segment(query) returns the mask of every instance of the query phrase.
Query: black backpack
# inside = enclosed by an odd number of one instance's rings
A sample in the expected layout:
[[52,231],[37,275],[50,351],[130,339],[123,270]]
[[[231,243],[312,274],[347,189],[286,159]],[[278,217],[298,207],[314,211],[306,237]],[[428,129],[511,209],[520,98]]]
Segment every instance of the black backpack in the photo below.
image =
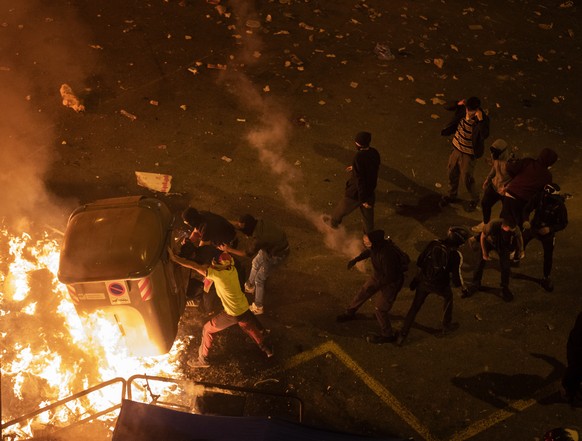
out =
[[425,250],[421,255],[417,263],[424,278],[429,282],[436,281],[445,277],[447,271],[449,260],[449,249],[443,242],[436,240],[429,244]]
[[404,273],[408,271],[411,260],[408,254],[395,244],[391,239],[387,239],[388,242],[391,247],[395,250],[398,257],[400,266],[400,270]]
[[533,225],[537,228],[540,228],[544,226],[548,226],[553,227],[555,232],[562,230],[567,226],[568,221],[567,210],[565,204],[565,197],[559,194],[554,194],[550,195],[543,195],[537,208],[532,221]]

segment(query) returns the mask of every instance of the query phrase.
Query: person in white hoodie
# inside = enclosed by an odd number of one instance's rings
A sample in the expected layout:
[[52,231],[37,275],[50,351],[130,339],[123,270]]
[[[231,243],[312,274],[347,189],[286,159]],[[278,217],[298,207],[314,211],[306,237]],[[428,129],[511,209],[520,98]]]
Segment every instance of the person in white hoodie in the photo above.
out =
[[498,201],[502,200],[506,184],[510,181],[511,177],[507,172],[506,168],[509,157],[507,150],[508,146],[506,141],[502,139],[496,139],[490,147],[492,166],[490,171],[483,183],[482,187],[484,191],[481,201],[482,214],[483,218],[482,222],[471,228],[473,232],[478,233],[482,231],[485,224],[487,224],[491,219],[492,208]]

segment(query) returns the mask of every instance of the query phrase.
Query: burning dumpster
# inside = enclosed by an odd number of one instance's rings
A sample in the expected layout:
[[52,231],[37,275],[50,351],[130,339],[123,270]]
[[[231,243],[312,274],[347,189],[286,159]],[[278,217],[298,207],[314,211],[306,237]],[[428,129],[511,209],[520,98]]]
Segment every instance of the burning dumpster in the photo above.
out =
[[77,208],[69,217],[60,256],[58,279],[67,286],[71,298],[80,316],[100,311],[120,330],[131,354],[141,356],[158,355],[169,351],[176,337],[180,317],[184,310],[189,273],[168,260],[166,249],[173,241],[173,217],[166,205],[155,198],[136,196],[100,200]]

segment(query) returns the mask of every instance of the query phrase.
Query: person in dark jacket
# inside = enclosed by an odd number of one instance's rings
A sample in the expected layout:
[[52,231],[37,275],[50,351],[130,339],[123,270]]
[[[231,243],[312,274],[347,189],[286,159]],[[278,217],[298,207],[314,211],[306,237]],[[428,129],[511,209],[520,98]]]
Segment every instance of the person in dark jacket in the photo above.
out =
[[[553,291],[554,287],[553,283],[550,277],[553,264],[553,254],[555,246],[555,233],[565,229],[568,223],[568,215],[564,196],[560,194],[560,186],[554,182],[545,186],[543,191],[533,198],[528,205],[534,207],[533,214],[533,219],[524,221],[523,239],[525,248],[531,240],[536,239],[541,242],[543,249],[543,278],[541,284],[544,289],[549,292]],[[532,211],[526,206],[525,212]]]
[[[401,346],[405,341],[419,311],[430,293],[435,293],[444,298],[442,323],[444,334],[455,331],[459,324],[452,324],[453,300],[453,293],[451,289],[451,282],[465,292],[466,290],[461,271],[463,257],[459,249],[468,239],[470,235],[464,227],[450,227],[445,239],[431,241],[419,256],[417,260],[418,273],[411,283],[410,289],[415,291],[414,299],[405,318],[403,326],[399,333],[396,345]],[[438,256],[442,252],[442,257]],[[440,249],[435,250],[436,246]]]
[[210,245],[217,247],[223,244],[230,244],[236,247],[236,231],[233,225],[225,218],[217,214],[207,211],[199,211],[192,207],[188,207],[182,214],[183,221],[192,229],[189,240],[197,246]]
[[569,334],[566,347],[567,357],[567,367],[562,380],[562,386],[564,390],[565,396],[571,405],[582,406],[582,312],[578,314],[574,325]]
[[357,310],[376,293],[380,293],[375,302],[375,315],[382,333],[368,335],[366,339],[369,343],[381,344],[395,341],[397,336],[393,331],[389,317],[389,313],[396,298],[404,283],[404,273],[401,266],[399,252],[391,240],[384,238],[384,230],[374,230],[364,235],[363,241],[366,248],[362,253],[348,262],[347,268],[351,269],[357,262],[370,258],[373,269],[373,274],[362,286],[349,305],[344,313],[337,316],[337,322],[343,322],[355,319]]
[[344,217],[359,208],[362,214],[364,230],[365,233],[371,232],[374,228],[374,215],[375,191],[377,184],[379,167],[381,161],[379,152],[374,148],[370,146],[372,135],[368,132],[359,132],[355,138],[355,144],[357,151],[354,157],[351,165],[345,169],[350,173],[350,177],[346,183],[344,196],[337,204],[330,218],[326,220],[332,228],[338,228]]
[[523,228],[523,222],[527,214],[524,210],[529,201],[542,191],[545,185],[552,183],[552,175],[549,169],[557,160],[558,156],[556,152],[549,148],[544,148],[540,153],[537,159],[529,157],[507,162],[506,171],[512,177],[505,189],[502,205],[501,218],[513,221],[519,228]]
[[263,219],[258,219],[249,214],[244,214],[235,224],[236,228],[250,239],[247,249],[243,251],[227,245],[223,245],[218,248],[234,255],[252,257],[251,270],[248,278],[244,284],[244,290],[249,294],[254,294],[254,301],[250,306],[251,312],[256,315],[264,314],[264,303],[265,283],[273,268],[289,255],[290,249],[286,233],[277,225]]
[[480,234],[480,259],[477,267],[474,272],[472,283],[469,289],[463,293],[463,298],[469,297],[473,294],[481,289],[481,283],[484,269],[487,262],[491,260],[490,252],[495,251],[498,255],[501,274],[501,279],[502,297],[504,301],[510,302],[515,298],[509,287],[509,283],[511,270],[511,255],[523,257],[523,241],[520,229],[511,221],[504,219],[496,219],[487,223]]
[[475,185],[474,173],[475,163],[484,153],[484,141],[489,135],[490,120],[481,107],[481,103],[478,97],[471,97],[467,99],[449,103],[444,107],[448,110],[454,111],[455,115],[451,122],[440,132],[442,136],[453,136],[452,143],[453,148],[448,161],[448,176],[449,184],[448,195],[443,196],[440,203],[441,207],[458,201],[457,195],[460,180],[462,179],[469,193],[471,198],[467,207],[468,211],[474,211],[479,201],[479,191]]

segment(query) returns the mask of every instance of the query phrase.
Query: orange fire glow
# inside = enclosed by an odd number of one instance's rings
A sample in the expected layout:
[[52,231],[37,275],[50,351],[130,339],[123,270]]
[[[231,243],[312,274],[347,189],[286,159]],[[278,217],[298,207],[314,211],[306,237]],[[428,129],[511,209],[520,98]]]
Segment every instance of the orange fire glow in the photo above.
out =
[[[66,287],[56,277],[59,261],[59,242],[46,232],[35,238],[30,234],[13,235],[8,229],[0,228],[0,312],[2,404],[2,424],[112,378],[127,378],[136,374],[156,375],[177,378],[182,377],[177,361],[178,356],[184,349],[187,341],[177,340],[169,353],[161,356],[136,358],[129,355],[118,329],[97,313],[88,316],[88,323],[82,322],[69,298]],[[103,408],[107,408],[120,401],[120,388],[107,389],[70,403],[62,409],[44,412],[31,420],[9,427],[8,434],[14,439],[31,438],[36,427],[61,426]],[[117,415],[104,415],[111,421]]]

